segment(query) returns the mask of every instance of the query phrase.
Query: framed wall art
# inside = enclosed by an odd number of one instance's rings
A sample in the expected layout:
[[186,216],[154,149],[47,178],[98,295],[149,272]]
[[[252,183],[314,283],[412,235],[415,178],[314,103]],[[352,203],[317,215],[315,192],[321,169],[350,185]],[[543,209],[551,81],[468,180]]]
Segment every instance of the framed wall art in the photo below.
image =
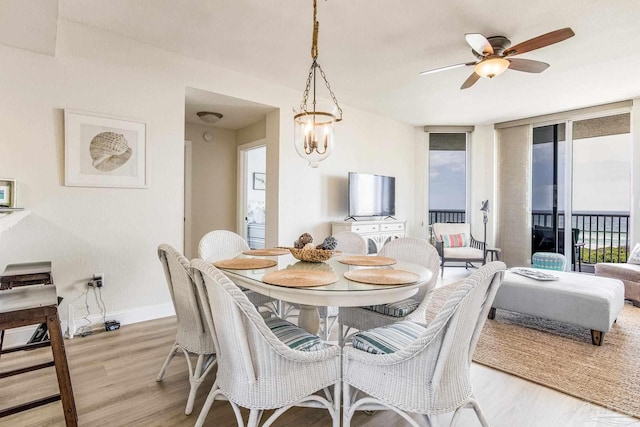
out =
[[0,208],[10,208],[15,207],[16,202],[15,197],[15,181],[11,179],[4,179],[0,178]]
[[254,172],[253,175],[253,189],[256,190],[265,190],[266,188],[266,174],[264,173]]
[[147,188],[146,157],[146,127],[145,123],[91,113],[71,110],[65,110],[65,186],[143,188]]

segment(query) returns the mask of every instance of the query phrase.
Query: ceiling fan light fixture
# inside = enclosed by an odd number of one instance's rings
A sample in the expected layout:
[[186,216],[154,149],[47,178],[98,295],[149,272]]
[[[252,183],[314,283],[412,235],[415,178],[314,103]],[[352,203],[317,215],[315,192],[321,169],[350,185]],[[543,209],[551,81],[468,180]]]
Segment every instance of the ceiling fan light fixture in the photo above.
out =
[[219,121],[223,116],[221,113],[205,111],[200,111],[196,113],[199,118],[204,122],[209,124],[213,124]]
[[483,60],[476,64],[474,68],[474,72],[480,76],[485,77],[492,78],[503,73],[510,65],[509,61],[501,57],[491,57]]

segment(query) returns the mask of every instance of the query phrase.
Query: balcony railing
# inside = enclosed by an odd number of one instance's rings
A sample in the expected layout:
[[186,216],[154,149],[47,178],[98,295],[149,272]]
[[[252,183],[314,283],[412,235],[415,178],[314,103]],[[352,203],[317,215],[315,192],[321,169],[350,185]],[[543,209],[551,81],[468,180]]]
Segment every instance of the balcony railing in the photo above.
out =
[[[624,212],[573,212],[570,227],[579,230],[578,241],[581,247],[579,253],[582,263],[593,264],[600,261],[623,263],[627,260],[629,249],[629,212]],[[465,222],[465,212],[461,210],[429,210],[429,224],[446,222],[459,223]],[[552,227],[552,213],[548,211],[532,211],[532,226]],[[558,228],[564,229],[564,212],[559,212],[558,217]]]
[[465,210],[429,210],[429,225],[436,223],[465,223]]
[[[571,227],[579,230],[578,242],[584,245],[580,251],[580,256],[583,263],[594,264],[601,261],[622,263],[626,262],[629,249],[629,213],[591,212],[573,212],[571,222]],[[551,227],[552,223],[552,213],[548,211],[532,211],[532,225]],[[558,228],[564,228],[564,212],[558,212]]]

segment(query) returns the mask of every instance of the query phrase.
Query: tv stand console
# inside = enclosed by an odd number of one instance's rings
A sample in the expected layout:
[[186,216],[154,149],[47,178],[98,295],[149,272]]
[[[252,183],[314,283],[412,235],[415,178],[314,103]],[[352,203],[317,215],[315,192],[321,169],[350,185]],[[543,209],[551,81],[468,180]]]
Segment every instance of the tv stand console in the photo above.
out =
[[406,221],[396,220],[390,220],[359,221],[340,221],[331,223],[331,234],[333,235],[339,232],[350,231],[361,235],[368,241],[368,254],[377,254],[384,244],[389,241],[397,238],[405,236],[406,225]]

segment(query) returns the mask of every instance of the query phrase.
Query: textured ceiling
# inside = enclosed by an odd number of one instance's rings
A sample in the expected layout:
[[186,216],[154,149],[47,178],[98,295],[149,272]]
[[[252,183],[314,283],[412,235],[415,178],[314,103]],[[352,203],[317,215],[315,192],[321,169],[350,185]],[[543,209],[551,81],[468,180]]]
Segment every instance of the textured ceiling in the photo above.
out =
[[[389,116],[412,125],[450,125],[487,124],[631,98],[640,96],[640,29],[640,5],[637,0],[591,0],[533,1],[461,0],[453,2],[429,2],[422,0],[330,0],[318,2],[318,19],[320,23],[319,60],[340,103]],[[59,0],[59,17],[107,30],[164,49],[206,61],[302,91],[310,62],[312,0]],[[472,88],[462,91],[458,88],[471,72],[471,66],[425,76],[417,75],[422,70],[475,60],[464,38],[464,33],[479,32],[486,36],[505,35],[515,44],[544,33],[569,26],[577,35],[566,41],[520,56],[550,63],[551,67],[541,74],[531,74],[510,70],[492,80],[482,79]]]

